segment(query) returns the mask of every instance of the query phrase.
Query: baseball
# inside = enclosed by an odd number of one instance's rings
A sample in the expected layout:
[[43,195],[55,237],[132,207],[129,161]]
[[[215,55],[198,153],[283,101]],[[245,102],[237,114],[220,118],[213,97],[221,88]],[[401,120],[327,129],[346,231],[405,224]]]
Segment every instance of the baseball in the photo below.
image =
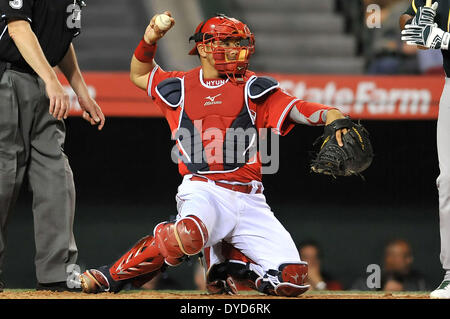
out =
[[157,25],[160,31],[165,31],[169,29],[171,25],[171,20],[169,16],[165,14],[161,14],[156,17],[155,21],[156,27]]

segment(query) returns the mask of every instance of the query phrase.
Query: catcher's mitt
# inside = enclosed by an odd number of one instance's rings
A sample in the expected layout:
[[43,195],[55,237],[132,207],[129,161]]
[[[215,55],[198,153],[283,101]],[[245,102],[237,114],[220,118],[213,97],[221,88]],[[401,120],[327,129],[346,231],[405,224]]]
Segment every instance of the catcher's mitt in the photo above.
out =
[[[311,164],[311,168],[313,172],[323,174],[335,176],[342,176],[357,175],[369,167],[373,158],[373,150],[369,138],[369,132],[360,124],[356,124],[348,118],[338,119],[325,126],[324,134],[316,140],[315,144],[322,140],[321,148]],[[347,128],[348,132],[342,136],[343,146],[339,146],[336,137],[336,130]]]

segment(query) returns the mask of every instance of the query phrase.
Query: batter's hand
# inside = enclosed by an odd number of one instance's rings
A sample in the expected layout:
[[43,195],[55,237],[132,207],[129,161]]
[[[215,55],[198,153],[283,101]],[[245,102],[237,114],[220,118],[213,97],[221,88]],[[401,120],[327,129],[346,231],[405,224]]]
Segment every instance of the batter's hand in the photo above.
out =
[[401,40],[406,42],[409,45],[416,45],[424,47],[431,49],[439,49],[448,50],[450,43],[450,33],[443,30],[436,25],[438,24],[419,26],[421,25],[413,25],[409,24],[405,26],[405,29],[401,33],[402,35]]
[[171,19],[171,25],[167,30],[163,31],[161,31],[155,23],[156,17],[160,14],[156,14],[151,20],[145,31],[144,37],[144,41],[149,44],[153,44],[157,42],[160,39],[173,27],[175,23],[175,19],[172,16],[171,12],[168,11],[164,11],[166,12],[162,13],[168,15]]
[[438,2],[434,2],[431,7],[419,7],[415,16],[411,22],[412,25],[421,25],[421,26],[434,24],[434,22],[438,6]]
[[57,79],[55,79],[46,84],[46,92],[48,97],[50,101],[49,108],[49,113],[55,118],[59,120],[66,118],[68,113],[70,109],[70,103],[69,96],[60,83]]
[[[327,125],[338,119],[345,118],[345,117],[339,110],[335,109],[331,110],[328,110],[327,112],[326,125]],[[347,128],[343,128],[336,131],[336,139],[338,143],[338,145],[342,147],[343,145],[342,136],[348,132],[348,130]]]
[[105,123],[105,117],[101,109],[95,100],[90,97],[82,97],[78,97],[79,104],[81,108],[83,111],[82,117],[92,125],[98,125],[98,130],[102,130],[103,127]]

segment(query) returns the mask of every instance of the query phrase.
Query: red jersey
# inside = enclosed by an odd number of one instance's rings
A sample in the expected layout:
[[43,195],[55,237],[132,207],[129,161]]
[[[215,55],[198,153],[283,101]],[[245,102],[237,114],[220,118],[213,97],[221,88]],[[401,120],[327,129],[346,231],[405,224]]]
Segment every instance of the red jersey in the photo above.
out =
[[[293,107],[297,104],[307,103],[286,93],[277,87],[263,99],[250,99],[248,92],[248,83],[257,77],[251,72],[247,72],[247,82],[237,84],[225,79],[204,80],[202,71],[200,67],[187,72],[175,71],[167,72],[156,66],[150,74],[147,89],[148,94],[161,110],[169,124],[173,139],[180,127],[191,125],[193,129],[201,131],[203,152],[208,160],[209,169],[205,171],[198,170],[194,173],[203,175],[212,180],[223,180],[248,183],[253,180],[261,181],[262,177],[261,169],[262,165],[260,157],[258,153],[240,166],[226,169],[224,165],[210,160],[218,155],[209,153],[215,140],[205,133],[211,128],[219,128],[223,131],[233,125],[238,117],[242,119],[249,118],[253,127],[258,131],[263,128],[267,128],[280,135],[286,135],[294,126],[288,115]],[[177,105],[173,105],[161,96],[158,90],[158,84],[170,78],[178,78],[182,84],[182,91],[180,101]],[[183,161],[178,160],[179,172],[182,176],[193,173],[192,168]],[[184,150],[181,142],[176,140],[182,154],[194,154]],[[311,110],[311,103],[304,109]],[[220,142],[224,144],[224,138],[220,137]],[[215,147],[216,153],[219,148]]]

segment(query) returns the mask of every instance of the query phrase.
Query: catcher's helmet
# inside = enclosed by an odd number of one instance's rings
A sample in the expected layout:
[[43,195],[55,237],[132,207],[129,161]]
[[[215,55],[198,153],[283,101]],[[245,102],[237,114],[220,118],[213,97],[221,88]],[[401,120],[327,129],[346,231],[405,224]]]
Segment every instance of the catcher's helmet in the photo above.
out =
[[[228,17],[222,14],[220,14],[199,24],[196,29],[194,35],[189,38],[189,41],[194,40],[196,44],[188,54],[193,55],[198,54],[197,48],[197,44],[212,44],[210,53],[212,53],[216,68],[220,74],[226,74],[227,76],[235,79],[244,75],[248,67],[250,56],[254,53],[255,43],[254,37],[247,25],[237,19]],[[239,40],[237,47],[231,48],[221,45],[222,40]],[[231,50],[239,50],[236,60],[229,60],[226,53]]]

